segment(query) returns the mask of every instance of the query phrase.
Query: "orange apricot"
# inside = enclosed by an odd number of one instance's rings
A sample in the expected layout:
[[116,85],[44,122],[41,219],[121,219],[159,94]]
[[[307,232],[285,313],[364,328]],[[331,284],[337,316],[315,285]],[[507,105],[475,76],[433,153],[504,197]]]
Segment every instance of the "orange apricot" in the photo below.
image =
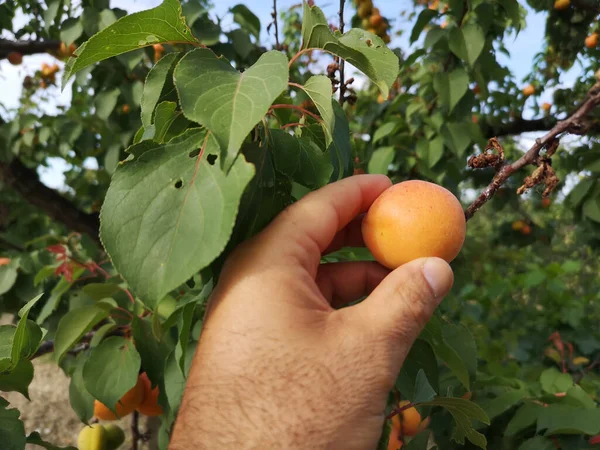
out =
[[592,33],[592,34],[585,38],[585,46],[589,49],[593,49],[594,47],[595,49],[598,44],[599,37],[598,33]]
[[524,90],[522,91],[526,98],[527,97],[528,97],[534,94],[535,94],[535,87],[531,84],[522,89]]
[[[397,429],[402,431],[402,436],[413,436],[422,431],[421,424],[421,418],[420,414],[415,407],[411,407],[394,416],[392,419],[392,429]],[[410,401],[400,401],[398,406],[402,407],[410,403]]]
[[11,261],[11,259],[10,258],[2,257],[0,259],[0,266],[8,265]]
[[134,411],[141,403],[144,397],[144,382],[138,378],[136,385],[127,392],[115,405],[116,415],[107,407],[99,401],[95,399],[94,406],[94,417],[103,420],[116,420],[126,416]]
[[392,427],[388,442],[387,450],[400,450],[403,446],[403,442],[400,438],[400,429],[398,428]]
[[142,401],[138,407],[137,406],[137,411],[146,416],[159,416],[163,414],[162,407],[158,404],[159,390],[158,385],[152,388],[151,383],[146,373],[142,373],[139,378],[143,384],[144,388],[144,396]]
[[563,10],[569,8],[571,1],[569,0],[556,0],[554,3],[554,9],[559,10]]
[[378,28],[384,23],[383,18],[380,14],[376,14],[378,15],[371,15],[369,19],[369,24],[376,29],[380,29]]
[[124,104],[122,107],[122,112],[125,114],[129,113],[131,108],[130,107],[128,104]]
[[549,112],[551,108],[552,105],[550,103],[546,102],[544,102],[541,106],[542,110],[546,112]]
[[23,59],[23,55],[21,53],[17,52],[10,52],[7,56],[8,61],[13,65],[19,65],[21,64]]
[[362,223],[362,234],[365,244],[379,263],[391,269],[421,257],[439,257],[449,262],[457,256],[464,242],[466,231],[466,222],[460,202],[451,192],[436,184],[418,180],[413,180],[400,183],[390,187],[380,195],[370,207]]
[[546,197],[541,200],[541,204],[543,208],[546,208],[550,207],[551,203],[551,199]]
[[530,225],[527,224],[526,223],[520,231],[521,233],[522,234],[526,236],[531,234],[532,230]]

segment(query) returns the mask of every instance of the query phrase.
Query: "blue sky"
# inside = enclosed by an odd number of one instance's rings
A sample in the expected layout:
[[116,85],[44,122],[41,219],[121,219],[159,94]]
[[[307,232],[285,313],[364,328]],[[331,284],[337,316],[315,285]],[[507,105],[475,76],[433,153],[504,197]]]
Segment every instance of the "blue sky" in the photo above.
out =
[[[518,81],[527,75],[531,67],[534,56],[542,46],[545,28],[545,15],[529,9],[526,28],[522,30],[518,36],[512,36],[505,42],[511,57],[501,55],[500,62],[512,70]],[[11,109],[17,108],[21,90],[22,78],[40,67],[42,62],[51,63],[56,62],[49,54],[26,56],[21,66],[11,66],[6,60],[0,61],[0,103]],[[229,9],[239,3],[244,3],[260,18],[261,25],[262,42],[274,42],[272,27],[271,34],[267,34],[266,27],[271,20],[272,0],[245,1],[241,0],[213,0],[214,7],[211,13],[223,19],[222,24],[225,29],[232,23],[231,14],[227,14]],[[413,23],[398,17],[400,9],[411,9],[412,0],[374,0],[375,5],[379,8],[383,16],[392,19],[396,18],[395,29],[401,28],[406,31],[399,37],[393,37],[392,46],[398,46],[407,51],[409,47],[408,38]],[[68,168],[63,160],[52,160],[48,169],[40,169],[41,180],[52,188],[60,188],[64,186],[62,173]],[[163,0],[111,0],[111,7],[118,7],[133,12],[147,9],[157,6]],[[49,114],[56,113],[56,105],[67,105],[70,101],[70,89],[66,88],[61,94],[59,88],[51,88],[48,93],[56,100],[42,109]],[[321,8],[332,23],[337,23],[338,0],[316,0],[315,3]],[[560,80],[568,87],[578,75],[578,70],[575,66]],[[277,0],[278,8],[280,12],[303,0]],[[346,0],[346,22],[350,21],[353,11],[350,0]],[[542,102],[551,101],[552,91],[546,90],[537,101]],[[538,135],[531,133],[523,138],[523,145],[529,145]],[[95,167],[95,161],[88,161],[90,167]],[[524,115],[531,118],[531,111],[526,111]],[[22,17],[17,17],[17,21],[25,21]],[[533,97],[530,102],[536,101]]]

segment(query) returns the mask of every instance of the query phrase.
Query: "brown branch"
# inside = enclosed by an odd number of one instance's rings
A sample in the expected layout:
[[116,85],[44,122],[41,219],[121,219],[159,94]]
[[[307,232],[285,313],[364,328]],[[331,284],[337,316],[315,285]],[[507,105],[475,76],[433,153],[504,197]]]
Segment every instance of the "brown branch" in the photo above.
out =
[[132,437],[131,450],[138,450],[138,442],[140,438],[139,425],[139,413],[137,410],[133,412],[131,424],[131,431]]
[[537,139],[532,147],[520,158],[511,164],[504,164],[498,167],[497,171],[491,182],[471,205],[467,209],[465,213],[466,220],[469,220],[481,206],[491,199],[495,193],[507,180],[513,173],[527,165],[537,165],[539,155],[542,149],[554,146],[558,136],[566,132],[570,132],[576,134],[581,134],[587,130],[583,120],[588,113],[600,104],[600,81],[591,88],[583,102],[569,117],[562,121],[558,121],[554,127],[545,135],[541,138]]
[[[343,105],[345,100],[345,93],[346,89],[344,77],[345,77],[345,72],[344,68],[345,64],[344,59],[340,58],[339,61],[339,76],[340,80],[339,87],[339,101],[340,105]],[[339,27],[340,33],[344,34],[344,26],[345,26],[343,17],[344,13],[344,8],[345,0],[339,0]]]
[[12,41],[4,39],[0,39],[0,59],[3,59],[7,57],[10,52],[17,52],[23,55],[27,55],[43,53],[53,50],[58,50],[61,44],[61,40],[35,41]]
[[281,46],[279,40],[278,26],[277,13],[277,0],[273,0],[273,10],[272,14],[275,31],[276,50],[280,50]]
[[39,181],[37,173],[23,164],[20,159],[16,158],[9,163],[0,161],[0,181],[5,185],[13,189],[23,197],[28,203],[39,208],[51,218],[56,221],[61,223],[71,230],[86,233],[99,243],[99,219],[97,214],[89,214],[79,210],[73,203],[54,190],[49,188]]

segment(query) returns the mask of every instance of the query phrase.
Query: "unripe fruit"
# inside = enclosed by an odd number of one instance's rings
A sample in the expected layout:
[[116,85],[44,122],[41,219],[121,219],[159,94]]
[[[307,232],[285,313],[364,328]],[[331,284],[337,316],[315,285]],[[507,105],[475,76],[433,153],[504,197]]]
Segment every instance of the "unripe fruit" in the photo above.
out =
[[159,390],[158,385],[152,390],[151,382],[148,377],[146,373],[142,373],[139,378],[142,382],[144,386],[144,392],[145,392],[143,400],[137,409],[140,413],[146,416],[159,416],[163,414],[162,407],[158,404]]
[[102,425],[98,424],[93,424],[93,425],[82,428],[78,436],[78,450],[108,450],[106,446],[106,430]]
[[106,424],[104,426],[106,433],[106,450],[115,450],[119,448],[124,442],[126,437],[123,429],[115,424]]
[[548,112],[549,112],[551,108],[551,104],[546,102],[544,103],[543,103],[541,107],[543,111]]
[[[421,426],[421,416],[414,406],[403,411],[392,418],[392,429],[402,429],[402,436],[413,436],[424,429]],[[402,407],[410,403],[409,401],[401,401],[398,407]]]
[[20,65],[22,62],[23,56],[21,53],[17,52],[10,52],[7,56],[8,61],[13,65]]
[[361,27],[364,29],[366,29],[370,27],[370,22],[369,18],[363,18],[361,22]]
[[569,0],[556,0],[554,3],[554,9],[559,10],[563,10],[569,8],[571,1]]
[[531,84],[527,86],[522,91],[526,98],[534,94],[535,92],[535,87]]
[[365,244],[379,263],[391,269],[421,257],[439,257],[449,262],[457,256],[464,242],[466,231],[466,222],[460,202],[451,192],[436,184],[417,180],[411,180],[394,185],[382,193],[371,206],[362,223],[362,234]]
[[367,18],[371,15],[372,9],[373,6],[371,1],[366,1],[360,5],[357,12],[359,17],[362,19]]
[[598,44],[599,37],[598,33],[592,33],[590,36],[586,37],[585,42],[585,46],[589,49],[593,49],[594,47],[595,49]]
[[521,231],[526,224],[521,220],[519,220],[512,223],[512,229],[515,231]]
[[139,406],[143,399],[144,393],[144,383],[138,378],[136,385],[125,394],[115,406],[118,417],[108,408],[98,400],[95,400],[94,407],[94,417],[103,420],[116,420],[125,416],[131,413]]

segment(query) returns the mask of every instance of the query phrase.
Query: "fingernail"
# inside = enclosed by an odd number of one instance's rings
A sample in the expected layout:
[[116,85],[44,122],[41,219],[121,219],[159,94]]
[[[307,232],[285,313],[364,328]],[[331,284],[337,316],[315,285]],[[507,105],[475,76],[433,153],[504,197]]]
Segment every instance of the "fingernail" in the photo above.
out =
[[433,291],[436,298],[444,296],[450,288],[453,282],[453,274],[448,264],[443,260],[439,258],[428,258],[425,262],[422,268],[423,275]]

